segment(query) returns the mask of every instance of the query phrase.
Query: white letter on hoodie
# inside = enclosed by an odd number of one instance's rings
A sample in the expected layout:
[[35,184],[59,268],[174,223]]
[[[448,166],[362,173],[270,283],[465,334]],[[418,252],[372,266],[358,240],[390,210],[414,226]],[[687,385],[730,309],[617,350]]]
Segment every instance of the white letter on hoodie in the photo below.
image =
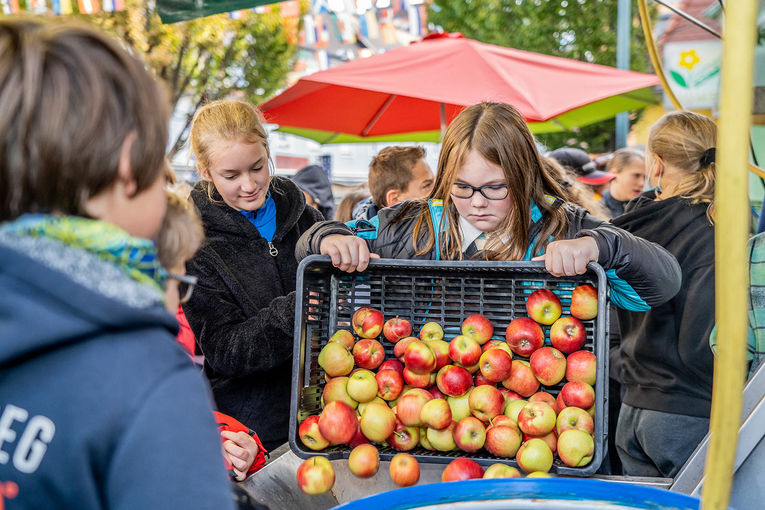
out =
[[41,415],[37,415],[30,420],[21,437],[18,446],[14,452],[13,461],[14,467],[20,471],[26,473],[32,473],[37,469],[55,432],[55,424],[48,418]]

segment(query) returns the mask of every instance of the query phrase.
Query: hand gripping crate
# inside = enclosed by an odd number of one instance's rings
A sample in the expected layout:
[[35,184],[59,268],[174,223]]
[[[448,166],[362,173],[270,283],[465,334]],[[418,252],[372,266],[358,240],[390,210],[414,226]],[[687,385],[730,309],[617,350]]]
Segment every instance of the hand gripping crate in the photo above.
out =
[[[396,316],[411,320],[414,337],[426,322],[435,321],[443,326],[446,342],[459,334],[462,321],[472,314],[484,314],[494,326],[494,339],[503,340],[507,325],[515,318],[526,316],[525,300],[535,289],[546,288],[556,293],[561,300],[564,316],[569,315],[570,295],[577,285],[589,283],[598,289],[598,315],[594,320],[583,321],[587,334],[585,348],[595,353],[597,362],[595,418],[594,423],[595,455],[588,465],[576,468],[565,466],[556,456],[551,473],[586,477],[594,473],[602,462],[607,445],[608,375],[608,299],[605,273],[599,265],[591,263],[583,276],[556,278],[546,272],[542,262],[433,261],[373,259],[364,273],[345,273],[333,267],[329,257],[315,255],[304,259],[298,267],[292,391],[289,438],[290,448],[302,458],[319,455],[332,459],[347,458],[352,449],[346,445],[330,446],[319,452],[304,446],[298,435],[299,424],[308,416],[321,413],[321,396],[325,382],[324,373],[318,364],[318,353],[337,329],[350,329],[351,316],[358,307],[368,305],[383,311],[386,320]],[[516,467],[515,459],[495,457],[483,449],[471,454],[460,451],[438,452],[418,447],[408,452],[422,462],[447,463],[459,456],[471,458],[485,467],[498,461]],[[390,447],[377,444],[381,460],[389,460],[398,452]],[[377,338],[386,350],[386,359],[394,359],[393,344],[381,337]],[[541,386],[539,391],[546,391],[556,396],[565,381],[554,386]],[[545,345],[549,345],[549,326],[542,326],[546,336]],[[514,355],[513,359],[525,359]]]

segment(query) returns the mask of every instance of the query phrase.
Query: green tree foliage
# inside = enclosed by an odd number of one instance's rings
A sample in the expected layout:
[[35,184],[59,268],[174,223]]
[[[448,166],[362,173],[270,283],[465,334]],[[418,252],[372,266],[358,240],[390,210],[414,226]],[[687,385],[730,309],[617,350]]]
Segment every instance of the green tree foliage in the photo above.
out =
[[[489,43],[598,64],[616,66],[616,38],[617,0],[432,0],[428,20],[449,32],[460,32],[467,37]],[[564,145],[578,145],[592,152],[601,152],[613,149],[614,120],[607,120],[569,132],[538,135],[539,140],[552,149]],[[646,71],[650,64],[648,58],[635,0],[631,11],[633,15],[631,39],[631,70]]]

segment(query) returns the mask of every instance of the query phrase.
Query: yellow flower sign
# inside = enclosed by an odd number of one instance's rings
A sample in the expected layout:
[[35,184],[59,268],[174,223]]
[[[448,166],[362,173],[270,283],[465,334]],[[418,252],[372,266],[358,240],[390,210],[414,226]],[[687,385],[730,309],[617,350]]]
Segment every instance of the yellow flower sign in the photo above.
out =
[[695,49],[690,49],[690,50],[682,52],[680,56],[680,60],[678,65],[687,68],[688,70],[692,70],[694,66],[701,61],[696,53]]

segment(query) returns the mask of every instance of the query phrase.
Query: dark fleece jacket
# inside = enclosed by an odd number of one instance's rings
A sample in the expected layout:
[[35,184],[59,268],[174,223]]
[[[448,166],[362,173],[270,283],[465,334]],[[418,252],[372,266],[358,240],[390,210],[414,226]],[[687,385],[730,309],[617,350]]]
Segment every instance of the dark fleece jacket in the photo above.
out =
[[671,300],[646,312],[618,311],[622,340],[619,359],[618,375],[626,390],[623,401],[633,407],[701,417],[709,417],[713,375],[713,355],[709,346],[709,336],[715,321],[714,262],[714,228],[706,216],[707,204],[692,204],[686,199],[675,197],[664,200],[655,200],[653,191],[645,193],[628,204],[625,214],[614,220],[614,224],[638,236],[661,245],[675,256],[682,270],[682,285],[680,290]]
[[274,177],[270,188],[276,207],[277,228],[272,243],[278,252],[275,256],[270,255],[269,244],[245,216],[225,204],[216,192],[211,202],[200,184],[192,192],[192,199],[201,213],[207,238],[205,244],[187,265],[188,273],[199,277],[199,282],[190,300],[183,308],[205,358],[204,370],[210,381],[217,406],[220,411],[235,418],[256,431],[267,449],[273,449],[286,441],[289,416],[297,261],[294,256],[295,246],[302,233],[323,216],[315,209],[306,205],[304,196],[289,179]]

